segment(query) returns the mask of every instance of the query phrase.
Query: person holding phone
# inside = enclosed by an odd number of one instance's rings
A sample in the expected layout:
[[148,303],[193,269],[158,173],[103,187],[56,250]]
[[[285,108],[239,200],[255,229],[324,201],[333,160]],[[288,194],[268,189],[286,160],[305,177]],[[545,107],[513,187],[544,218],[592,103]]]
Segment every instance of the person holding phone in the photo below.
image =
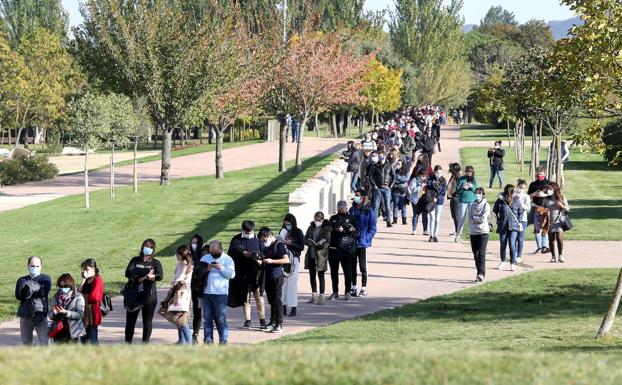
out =
[[495,178],[498,177],[499,181],[499,188],[503,187],[504,179],[504,163],[505,149],[502,148],[502,140],[497,140],[499,141],[495,141],[494,145],[488,149],[487,155],[489,159],[490,169],[490,179],[489,188],[492,189]]
[[510,251],[510,271],[515,271],[517,263],[517,240],[520,232],[523,231],[521,221],[523,210],[520,199],[515,192],[515,185],[509,184],[504,187],[504,193],[500,195],[494,205],[493,210],[497,217],[497,232],[500,236],[500,257],[501,261],[497,269],[501,270],[505,267],[506,251],[509,244]]
[[104,283],[100,273],[99,269],[95,260],[90,258],[82,262],[81,266],[82,274],[82,280],[77,290],[84,296],[86,303],[84,317],[84,324],[86,328],[86,334],[81,339],[82,344],[89,343],[93,345],[98,345],[98,327],[102,321],[101,303],[103,299],[104,291]]
[[153,322],[153,317],[155,313],[158,302],[157,297],[156,282],[162,280],[164,275],[162,266],[159,260],[155,259],[156,251],[156,242],[152,239],[147,239],[142,244],[139,255],[131,259],[126,268],[125,275],[131,284],[133,292],[132,294],[136,296],[136,308],[128,308],[126,313],[125,342],[131,344],[133,340],[136,322],[139,314],[142,312],[142,320],[143,324],[142,339],[142,343],[148,343],[152,334]]
[[[305,242],[307,246],[307,251],[305,257],[304,266],[309,272],[310,283],[312,291],[312,295],[308,303],[316,303],[323,306],[325,299],[325,273],[328,269],[328,250],[332,228],[330,221],[326,220],[322,211],[315,213],[314,218],[307,230],[305,236]],[[319,282],[319,297],[318,294],[318,280]]]
[[63,325],[59,333],[53,337],[55,343],[72,342],[77,343],[86,333],[83,321],[85,302],[84,297],[76,289],[73,278],[70,274],[66,273],[60,276],[57,280],[58,292],[53,296],[51,307],[48,316],[53,321],[52,325],[59,322]]
[[457,231],[455,235],[454,242],[459,243],[461,242],[461,235],[465,224],[467,220],[467,213],[469,208],[475,200],[475,193],[479,186],[475,177],[474,167],[469,165],[465,169],[465,175],[459,177],[456,183],[456,192],[458,196],[459,206],[459,223]]
[[266,330],[268,332],[275,333],[279,333],[283,331],[283,309],[282,294],[284,278],[283,269],[283,265],[290,263],[289,255],[282,238],[277,241],[270,228],[264,227],[259,232],[258,238],[264,247],[263,252],[263,257],[260,261],[265,270],[265,287],[267,299],[271,307],[270,321]]
[[206,264],[208,273],[207,277],[207,281],[203,292],[202,303],[204,322],[204,343],[209,345],[214,343],[213,326],[215,321],[219,336],[219,345],[226,345],[228,342],[228,325],[226,320],[227,312],[227,303],[229,288],[229,280],[235,277],[235,265],[233,260],[229,255],[225,254],[221,242],[216,240],[210,242],[209,247],[209,253],[201,259],[201,263]]

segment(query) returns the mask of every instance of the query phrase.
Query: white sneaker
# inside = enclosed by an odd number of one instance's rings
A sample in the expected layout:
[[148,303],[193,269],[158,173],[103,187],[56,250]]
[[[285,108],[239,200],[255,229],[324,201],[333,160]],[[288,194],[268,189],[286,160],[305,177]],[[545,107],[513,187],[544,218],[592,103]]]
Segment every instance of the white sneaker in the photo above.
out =
[[516,269],[515,264],[511,264],[510,267],[510,271],[515,271]]
[[500,262],[500,264],[498,266],[498,270],[503,270],[505,266],[505,262]]
[[414,229],[411,233],[412,235],[416,235],[416,231]]
[[517,265],[522,263],[522,257],[521,259],[520,257],[516,259],[516,263]]
[[563,256],[560,255],[558,259],[558,260],[560,263],[564,263],[565,262],[565,258],[564,260]]

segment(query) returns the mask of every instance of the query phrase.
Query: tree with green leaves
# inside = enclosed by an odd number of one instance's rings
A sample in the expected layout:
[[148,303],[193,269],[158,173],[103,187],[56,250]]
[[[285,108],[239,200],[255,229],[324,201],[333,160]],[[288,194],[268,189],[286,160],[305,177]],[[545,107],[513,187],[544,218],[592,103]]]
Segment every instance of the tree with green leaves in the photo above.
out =
[[402,82],[401,81],[402,71],[390,69],[382,64],[378,59],[374,57],[369,62],[369,72],[365,78],[368,84],[363,90],[362,93],[366,100],[364,108],[372,113],[373,119],[379,114],[387,112],[395,111],[400,107]]
[[462,6],[462,0],[453,0],[446,7],[441,0],[395,0],[395,10],[390,13],[389,26],[391,40],[394,50],[401,55],[407,63],[404,69],[403,80],[403,103],[417,105],[428,103],[454,105],[458,105],[466,101],[472,82],[472,75],[466,60],[464,39],[462,31],[463,20],[459,13]]
[[15,48],[19,46],[23,38],[38,29],[46,29],[64,41],[67,36],[69,21],[68,13],[64,10],[61,0],[0,0],[0,18],[3,21],[2,26],[7,34],[11,45]]
[[85,22],[78,32],[79,46],[87,46],[90,52],[96,52],[95,57],[106,57],[107,70],[116,80],[116,84],[122,84],[124,93],[134,98],[144,96],[152,121],[163,137],[160,185],[170,184],[172,131],[183,126],[192,118],[188,115],[196,102],[216,80],[209,75],[217,70],[213,46],[218,46],[222,32],[229,24],[219,14],[205,14],[198,22],[192,14],[182,10],[178,3],[165,0],[138,0],[131,2],[120,0],[88,0],[81,9]]
[[518,22],[516,21],[515,14],[505,9],[501,6],[492,6],[487,12],[483,19],[480,22],[479,28],[487,28],[491,26],[500,24],[518,27]]
[[524,49],[536,48],[537,47],[552,48],[555,42],[551,29],[545,21],[532,19],[519,26],[519,33],[517,37],[518,41]]

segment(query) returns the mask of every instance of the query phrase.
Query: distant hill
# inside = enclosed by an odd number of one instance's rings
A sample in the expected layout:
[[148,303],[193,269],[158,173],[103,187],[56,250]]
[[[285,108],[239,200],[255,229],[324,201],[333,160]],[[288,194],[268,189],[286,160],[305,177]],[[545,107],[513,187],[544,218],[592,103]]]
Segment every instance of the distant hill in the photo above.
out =
[[559,21],[551,21],[548,23],[551,30],[554,38],[557,40],[567,37],[569,29],[575,25],[580,25],[584,23],[578,16],[573,18],[565,20]]
[[[584,22],[578,16],[573,18],[565,20],[557,21],[550,21],[548,24],[555,40],[558,40],[567,37],[569,29],[575,25],[579,25]],[[463,33],[468,33],[478,26],[475,24],[465,24],[462,29]]]

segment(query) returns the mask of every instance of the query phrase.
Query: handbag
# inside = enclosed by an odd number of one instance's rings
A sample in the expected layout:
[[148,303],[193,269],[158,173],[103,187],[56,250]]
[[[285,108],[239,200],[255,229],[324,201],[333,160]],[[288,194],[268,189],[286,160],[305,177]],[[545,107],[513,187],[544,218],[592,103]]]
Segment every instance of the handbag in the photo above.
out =
[[112,299],[111,299],[110,295],[104,295],[100,304],[101,315],[105,317],[110,311],[113,311]]
[[143,307],[142,299],[138,290],[138,285],[131,281],[128,281],[121,292],[124,298],[123,303],[125,309],[129,312],[135,312],[139,310]]
[[187,312],[172,312],[167,310],[168,305],[164,302],[162,302],[158,313],[168,321],[176,326],[183,326],[187,325],[189,317]]
[[524,231],[522,222],[518,220],[518,219],[514,213],[513,212],[509,205],[504,200],[504,201],[503,201],[505,205],[509,210],[512,215],[517,222],[518,222],[519,226],[518,232],[522,232]]
[[343,251],[347,252],[351,252],[355,250],[356,248],[356,241],[353,236],[345,235],[347,236],[343,236],[339,239],[337,247]]
[[60,334],[64,329],[64,324],[63,320],[59,319],[53,321],[50,325],[48,329],[48,337],[50,338],[54,338]]
[[169,302],[167,310],[170,312],[188,312],[190,307],[190,294],[187,290],[183,289],[178,289],[172,297],[170,302]]
[[[565,232],[573,229],[573,224],[567,212],[566,213],[566,214],[562,220],[561,221],[561,227],[563,230]],[[558,216],[558,220],[559,219],[562,213],[561,211]]]

